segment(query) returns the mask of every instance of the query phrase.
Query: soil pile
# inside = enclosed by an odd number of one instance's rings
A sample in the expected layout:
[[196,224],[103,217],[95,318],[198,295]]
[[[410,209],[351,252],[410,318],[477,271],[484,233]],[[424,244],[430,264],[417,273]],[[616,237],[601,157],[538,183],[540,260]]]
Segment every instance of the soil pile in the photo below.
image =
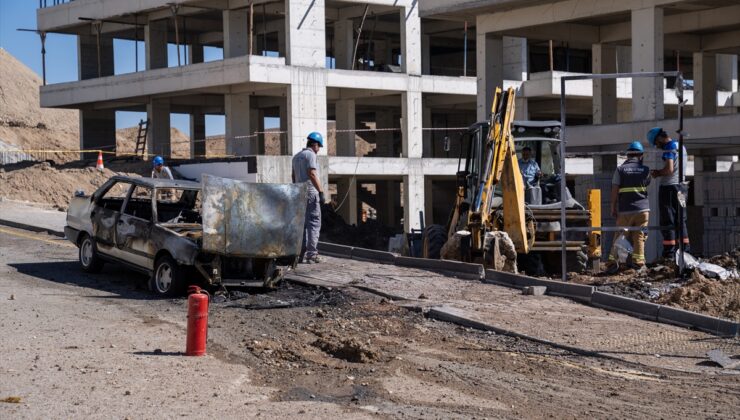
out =
[[[573,273],[569,275],[570,280],[575,283],[593,285],[600,291],[679,308],[736,321],[740,321],[740,278],[732,278],[724,280],[706,277],[696,268],[688,280],[682,280],[679,276],[678,267],[674,264],[656,264],[639,271],[630,269],[611,275],[602,274],[597,276]],[[711,257],[706,260],[729,270],[737,269],[740,258],[740,248],[733,252]]]
[[64,165],[56,166],[51,162],[24,162],[7,166],[0,168],[0,197],[20,201],[50,205],[60,210],[66,211],[70,200],[74,195],[75,191],[82,190],[89,195],[112,176],[117,174],[126,175],[142,175],[149,176],[151,166],[146,162],[134,162],[130,163],[120,162],[108,163],[105,169],[101,172],[91,166],[83,166],[85,163],[69,163]]
[[[79,113],[75,110],[41,108],[39,104],[39,86],[43,83],[38,75],[19,61],[4,49],[0,48],[0,140],[9,145],[28,150],[69,150],[78,148],[79,140]],[[40,159],[53,159],[57,161],[68,161],[76,158],[67,154],[33,152],[32,155]]]
[[395,229],[386,226],[373,219],[369,219],[365,222],[361,222],[357,225],[349,225],[344,220],[334,209],[331,205],[325,203],[322,208],[321,240],[333,243],[364,248],[386,251],[388,248],[388,243],[390,238],[398,233]]

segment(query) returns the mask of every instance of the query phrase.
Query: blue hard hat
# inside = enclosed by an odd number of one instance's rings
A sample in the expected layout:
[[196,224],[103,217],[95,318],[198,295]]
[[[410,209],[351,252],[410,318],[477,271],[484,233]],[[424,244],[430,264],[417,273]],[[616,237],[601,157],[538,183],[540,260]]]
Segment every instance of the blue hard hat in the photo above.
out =
[[155,156],[153,160],[153,164],[154,166],[163,165],[164,163],[164,159],[160,156]]
[[324,140],[322,135],[318,132],[312,132],[307,136],[307,140],[312,141],[317,143],[322,147],[324,147]]
[[636,141],[631,142],[628,148],[627,149],[627,153],[632,152],[637,152],[642,153],[645,151],[641,142],[636,140]]
[[655,146],[655,142],[657,137],[663,133],[664,133],[664,130],[660,127],[654,127],[648,131],[647,136],[646,136],[648,141],[650,145]]

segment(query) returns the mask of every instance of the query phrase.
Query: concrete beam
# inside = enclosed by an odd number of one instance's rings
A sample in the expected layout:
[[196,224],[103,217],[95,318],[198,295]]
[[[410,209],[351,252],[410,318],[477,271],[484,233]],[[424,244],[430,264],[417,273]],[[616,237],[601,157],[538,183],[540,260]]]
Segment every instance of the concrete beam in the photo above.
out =
[[[382,157],[331,157],[329,160],[329,176],[351,176],[356,175],[365,179],[389,179],[396,178],[400,175],[409,175],[409,162],[415,159]],[[425,159],[416,159],[421,162],[421,170],[423,175],[454,179],[458,165],[458,159],[436,158],[432,159],[423,158]]]
[[564,1],[552,2],[481,15],[477,16],[476,30],[481,33],[498,32],[555,23],[570,22],[588,18],[628,12],[634,9],[639,9],[649,7],[658,7],[682,2],[684,0],[624,0],[620,1],[608,0],[591,0],[587,2],[580,0],[566,0]]
[[206,142],[201,140],[206,139],[205,116],[203,112],[198,112],[190,115],[190,146],[191,158],[194,158],[198,156],[206,156]]
[[[733,5],[731,6],[714,8],[710,9],[678,14],[668,15],[663,18],[663,26],[665,35],[712,30],[714,31],[720,28],[740,24],[740,5]],[[628,22],[617,23],[601,26],[601,42],[606,43],[611,43],[629,40],[631,36],[630,23]]]
[[404,232],[409,232],[413,229],[421,229],[419,213],[425,211],[425,184],[421,159],[408,159],[408,175],[403,176],[404,187],[403,192],[404,226]]

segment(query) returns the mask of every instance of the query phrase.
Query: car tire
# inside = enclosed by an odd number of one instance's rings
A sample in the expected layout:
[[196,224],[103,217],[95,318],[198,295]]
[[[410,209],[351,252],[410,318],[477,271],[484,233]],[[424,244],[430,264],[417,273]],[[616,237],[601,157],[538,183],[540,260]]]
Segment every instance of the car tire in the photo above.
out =
[[153,272],[150,281],[150,290],[158,295],[170,297],[179,295],[183,293],[184,287],[183,271],[181,266],[169,255],[163,255],[156,260]]
[[82,270],[88,273],[97,273],[101,271],[104,264],[104,262],[98,254],[96,244],[92,237],[88,235],[84,235],[80,241],[79,252],[79,262]]

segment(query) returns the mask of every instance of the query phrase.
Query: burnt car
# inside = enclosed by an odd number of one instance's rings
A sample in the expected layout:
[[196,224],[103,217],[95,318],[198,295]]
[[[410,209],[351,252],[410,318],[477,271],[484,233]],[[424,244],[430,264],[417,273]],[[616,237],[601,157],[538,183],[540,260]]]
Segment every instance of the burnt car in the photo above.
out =
[[119,263],[150,276],[149,288],[158,294],[171,296],[182,293],[189,284],[224,285],[241,285],[257,280],[267,287],[274,287],[297,262],[301,247],[307,190],[304,184],[257,184],[204,175],[201,182],[118,176],[112,177],[90,196],[79,194],[70,202],[65,229],[66,238],[79,247],[79,262],[85,272],[99,272],[107,261]]

